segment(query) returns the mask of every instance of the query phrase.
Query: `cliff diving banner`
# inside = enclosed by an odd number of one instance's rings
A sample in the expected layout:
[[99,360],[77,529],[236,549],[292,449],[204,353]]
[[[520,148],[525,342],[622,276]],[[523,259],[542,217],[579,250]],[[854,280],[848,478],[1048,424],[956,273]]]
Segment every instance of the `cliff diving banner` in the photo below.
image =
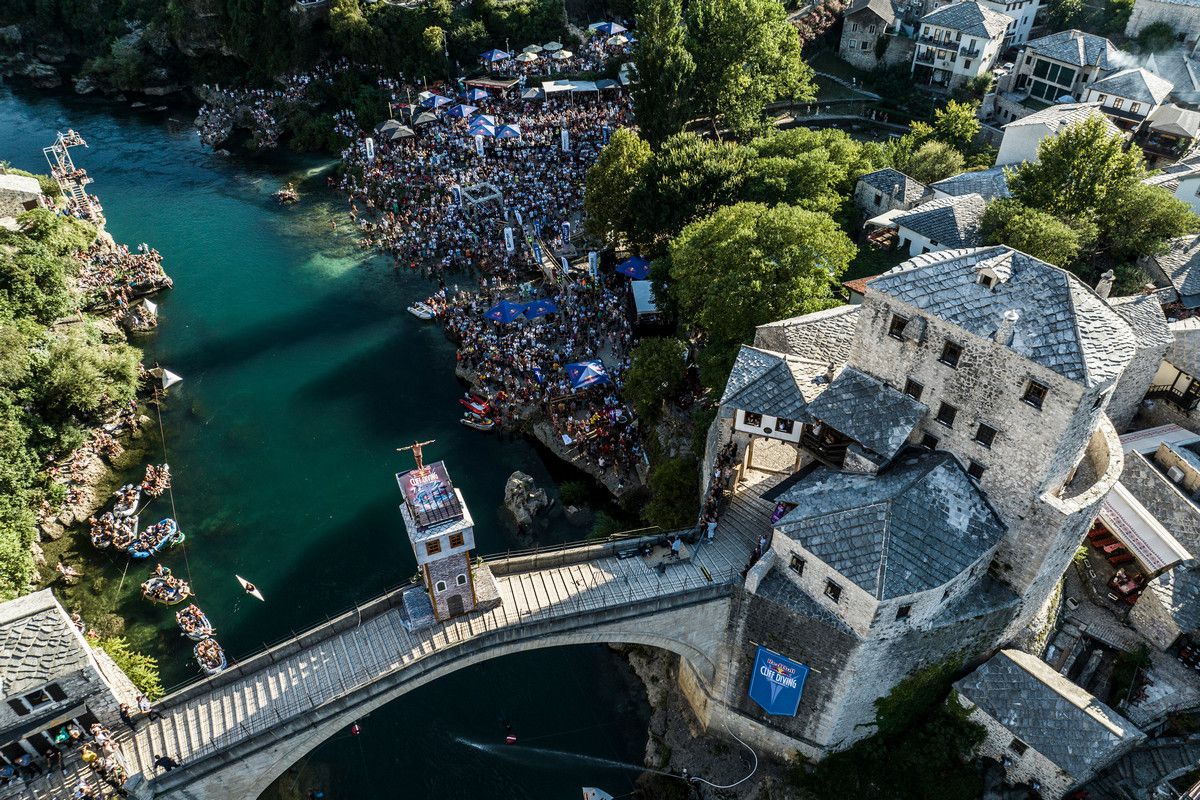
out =
[[750,684],[749,696],[769,714],[776,715],[792,716],[796,714],[809,668],[759,645]]

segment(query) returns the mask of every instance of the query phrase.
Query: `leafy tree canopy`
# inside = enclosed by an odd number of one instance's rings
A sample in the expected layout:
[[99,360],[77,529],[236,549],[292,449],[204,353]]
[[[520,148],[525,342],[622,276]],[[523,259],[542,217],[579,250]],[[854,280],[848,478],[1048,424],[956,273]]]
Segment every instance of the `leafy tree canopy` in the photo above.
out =
[[682,339],[668,337],[645,338],[632,350],[630,367],[623,377],[623,396],[633,404],[639,417],[644,421],[652,423],[657,419],[663,402],[677,393],[682,386],[686,376],[686,361],[687,345]]
[[982,219],[982,232],[985,243],[1008,245],[1056,266],[1064,266],[1073,261],[1079,251],[1081,243],[1077,232],[1050,214],[1030,208],[1010,198],[993,201],[987,208]]
[[633,191],[642,184],[651,156],[650,145],[638,136],[634,129],[618,128],[588,171],[585,189],[584,206],[587,228],[591,234],[610,241],[619,234],[631,232],[634,228],[630,204]]
[[636,63],[638,82],[633,91],[634,112],[642,132],[653,145],[657,145],[670,136],[683,130],[691,115],[689,100],[696,63],[686,45],[685,31],[682,24],[682,0],[639,0],[637,14],[639,45]]

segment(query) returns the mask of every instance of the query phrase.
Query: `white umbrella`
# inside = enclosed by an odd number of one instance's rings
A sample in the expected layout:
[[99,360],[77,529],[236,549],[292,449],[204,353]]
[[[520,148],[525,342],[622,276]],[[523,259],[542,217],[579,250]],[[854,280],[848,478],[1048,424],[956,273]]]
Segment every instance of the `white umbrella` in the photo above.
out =
[[560,61],[569,59],[573,56],[573,52],[568,50],[559,50],[550,57],[555,60],[560,60]]
[[543,50],[542,46],[536,44],[532,44],[523,48],[521,52],[528,53],[534,53],[534,54],[542,52]]
[[556,41],[552,41],[543,45],[543,49],[547,51],[559,51],[563,49],[564,45]]
[[531,52],[522,52],[516,56],[516,60],[519,62],[527,63],[539,60],[539,56],[535,53]]
[[622,34],[617,34],[607,39],[606,44],[610,46],[621,46],[628,43],[628,38]]

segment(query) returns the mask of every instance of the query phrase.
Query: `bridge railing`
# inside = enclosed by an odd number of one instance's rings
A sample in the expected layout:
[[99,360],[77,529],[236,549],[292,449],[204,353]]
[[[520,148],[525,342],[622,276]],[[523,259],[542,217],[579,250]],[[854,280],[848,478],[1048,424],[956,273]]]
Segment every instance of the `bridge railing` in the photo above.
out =
[[517,572],[568,565],[596,559],[614,556],[629,549],[638,547],[644,543],[652,543],[671,533],[683,533],[683,531],[668,532],[657,526],[648,526],[597,538],[580,540],[558,544],[508,551],[502,554],[485,555],[483,559],[495,575],[502,576]]

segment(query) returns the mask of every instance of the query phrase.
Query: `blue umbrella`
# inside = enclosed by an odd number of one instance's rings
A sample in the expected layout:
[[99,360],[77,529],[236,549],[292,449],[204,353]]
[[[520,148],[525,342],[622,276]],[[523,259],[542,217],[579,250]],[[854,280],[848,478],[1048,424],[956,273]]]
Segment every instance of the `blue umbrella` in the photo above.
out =
[[525,309],[524,305],[512,302],[508,300],[502,300],[501,302],[484,313],[485,317],[504,324],[511,323],[521,315]]
[[594,29],[607,36],[611,36],[620,33],[624,32],[628,29],[616,22],[603,22],[596,26]]
[[649,261],[642,257],[635,255],[622,262],[616,267],[616,271],[629,277],[636,280],[643,280],[649,275],[650,269]]
[[496,130],[491,126],[484,123],[473,124],[468,128],[468,133],[473,136],[478,135],[488,137],[496,137]]
[[494,127],[497,123],[495,116],[481,113],[474,116],[471,121],[472,125],[479,123],[485,124],[489,126]]
[[505,60],[511,58],[511,54],[502,50],[492,49],[480,55],[481,60],[489,64]]
[[450,104],[452,100],[443,96],[435,94],[432,94],[422,100],[420,104],[421,106],[426,108],[435,109],[445,105]]
[[577,390],[600,384],[612,384],[603,364],[599,359],[591,361],[569,364],[565,367],[573,390]]
[[449,108],[446,113],[449,117],[460,118],[465,118],[478,109],[474,106],[459,103]]
[[527,319],[534,319],[549,314],[557,313],[558,309],[556,304],[550,298],[540,298],[525,304],[524,313]]
[[509,139],[521,138],[521,132],[519,126],[515,124],[505,124],[496,129],[496,138]]
[[490,97],[489,93],[484,89],[473,87],[468,90],[465,95],[468,100],[475,102],[486,99]]

